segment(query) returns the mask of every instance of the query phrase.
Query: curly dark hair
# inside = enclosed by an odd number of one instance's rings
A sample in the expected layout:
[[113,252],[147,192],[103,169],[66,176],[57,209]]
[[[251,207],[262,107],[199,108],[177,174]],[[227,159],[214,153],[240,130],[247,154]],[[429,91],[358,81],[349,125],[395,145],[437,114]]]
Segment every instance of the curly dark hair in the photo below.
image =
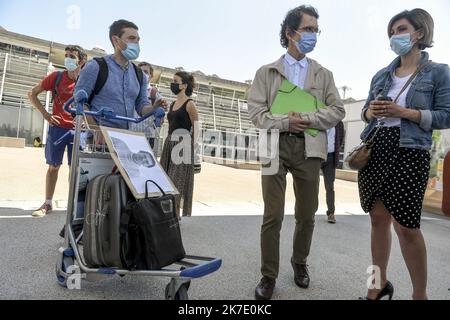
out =
[[290,10],[287,14],[281,26],[280,37],[280,42],[283,48],[288,48],[289,40],[286,36],[286,30],[290,33],[298,29],[301,24],[303,15],[306,14],[314,17],[319,20],[319,15],[317,9],[311,6],[307,5],[302,5]]
[[77,52],[80,61],[87,61],[87,56],[86,52],[81,46],[77,45],[67,45],[65,49],[65,51],[70,51]]
[[154,69],[152,65],[150,63],[143,61],[144,62],[140,62],[138,65],[138,67],[148,66],[151,74],[155,73],[154,72]]
[[195,79],[192,74],[182,71],[180,71],[174,74],[182,79],[182,83],[187,85],[186,94],[189,98],[193,93],[193,91],[196,85],[195,80]]

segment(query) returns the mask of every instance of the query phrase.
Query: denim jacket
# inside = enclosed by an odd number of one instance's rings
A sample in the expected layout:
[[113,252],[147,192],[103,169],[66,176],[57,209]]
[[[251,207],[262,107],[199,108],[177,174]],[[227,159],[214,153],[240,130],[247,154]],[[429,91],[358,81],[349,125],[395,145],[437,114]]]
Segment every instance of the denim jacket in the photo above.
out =
[[[419,124],[413,122],[406,119],[401,119],[400,134],[400,147],[430,150],[432,145],[432,134],[433,130],[444,129],[450,128],[450,70],[448,65],[435,63],[432,62],[420,71],[416,78],[412,83],[406,98],[406,107],[412,109],[419,110],[421,114],[421,120]],[[372,131],[377,125],[377,118],[369,122],[365,117],[365,113],[369,106],[370,102],[374,100],[380,94],[386,96],[392,84],[395,71],[400,64],[400,57],[398,57],[387,67],[379,71],[372,79],[369,96],[362,111],[362,120],[369,124],[361,135],[361,140],[366,140]],[[429,61],[429,56],[427,52],[422,52],[421,65]]]

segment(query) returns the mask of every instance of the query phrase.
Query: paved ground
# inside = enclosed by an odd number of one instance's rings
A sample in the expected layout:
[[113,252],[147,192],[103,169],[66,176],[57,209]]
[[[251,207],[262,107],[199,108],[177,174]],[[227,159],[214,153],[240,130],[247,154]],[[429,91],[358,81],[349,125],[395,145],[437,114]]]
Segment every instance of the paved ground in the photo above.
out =
[[[57,196],[61,210],[40,219],[31,219],[29,209],[41,203],[43,190],[41,180],[45,175],[45,168],[42,164],[41,150],[31,149],[20,150],[0,148],[0,174],[2,181],[0,188],[0,256],[0,299],[163,299],[167,278],[113,278],[97,282],[82,282],[82,290],[69,291],[56,285],[54,270],[57,248],[62,244],[58,233],[65,220],[64,204],[67,184],[67,169],[62,170],[58,187]],[[221,257],[224,264],[219,271],[205,278],[193,281],[189,293],[191,299],[222,299],[231,300],[252,299],[254,287],[259,280],[259,235],[262,207],[259,173],[203,164],[202,174],[196,176],[194,217],[183,219],[181,223],[184,244],[188,254]],[[366,270],[370,263],[370,229],[368,216],[362,214],[358,204],[357,186],[353,183],[338,180],[336,184],[338,204],[338,224],[330,225],[325,222],[323,188],[320,196],[321,206],[316,221],[316,228],[309,262],[312,280],[310,289],[304,290],[294,286],[289,260],[291,253],[294,222],[291,215],[286,216],[282,232],[280,273],[274,298],[286,300],[295,299],[354,299],[364,294],[367,277]],[[424,214],[423,231],[427,242],[429,266],[429,294],[431,299],[450,300],[450,277],[449,273],[450,257],[450,220],[440,216]],[[395,285],[395,299],[409,299],[411,292],[410,280],[395,237],[389,269],[390,279]],[[286,213],[293,213],[293,195],[290,187],[287,197]]]
[[[114,278],[94,283],[83,282],[82,291],[70,291],[59,287],[55,281],[54,270],[56,251],[61,242],[57,234],[65,219],[64,212],[57,212],[43,219],[22,218],[10,219],[0,219],[0,254],[3,258],[0,262],[0,299],[162,299],[165,285],[169,280],[162,278]],[[338,216],[339,223],[334,226],[326,223],[323,216],[318,216],[310,263],[312,282],[310,290],[299,289],[293,284],[292,271],[289,262],[294,217],[287,215],[283,229],[281,246],[282,250],[281,269],[275,299],[353,299],[363,294],[367,277],[365,273],[370,262],[368,218],[363,216]],[[216,273],[200,280],[193,281],[190,292],[191,299],[252,299],[254,287],[259,279],[259,227],[261,216],[213,216],[186,218],[181,223],[185,248],[189,254],[223,257],[223,267]],[[429,256],[429,277],[430,299],[450,299],[449,255],[450,247],[448,240],[450,221],[437,220],[433,217],[424,221],[423,231],[427,240]],[[409,278],[396,242],[394,242],[389,277],[396,287],[396,299],[408,299],[411,291]],[[28,216],[29,212],[12,209],[0,209],[0,215]]]
[[[194,215],[198,216],[207,215],[260,215],[263,207],[260,182],[260,172],[256,171],[231,169],[223,166],[219,166],[203,163],[201,174],[195,176],[194,201]],[[0,148],[0,178],[7,183],[0,184],[0,207],[8,207],[30,209],[41,206],[44,196],[44,184],[46,172],[46,168],[43,149],[28,148],[24,149]],[[357,184],[351,182],[343,181],[336,181],[337,210],[341,213],[350,212],[354,214],[363,214],[358,202]],[[54,198],[55,205],[60,208],[65,208],[67,203],[68,185],[68,166],[64,164],[61,168]],[[293,194],[292,179],[288,175],[288,186],[286,198],[287,203],[286,212],[293,212],[295,198]],[[320,197],[321,208],[319,213],[326,211],[325,204],[325,191],[322,186]]]

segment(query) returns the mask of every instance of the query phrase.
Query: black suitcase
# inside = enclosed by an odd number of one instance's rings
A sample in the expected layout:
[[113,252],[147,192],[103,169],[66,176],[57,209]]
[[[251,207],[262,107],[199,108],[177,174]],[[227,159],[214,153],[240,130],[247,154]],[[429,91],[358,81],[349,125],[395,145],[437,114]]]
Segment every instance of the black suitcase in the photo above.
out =
[[[122,218],[121,230],[122,240],[122,249],[124,253],[124,262],[129,270],[157,270],[172,264],[177,261],[182,260],[185,256],[178,219],[175,210],[175,197],[172,195],[166,195],[162,189],[153,181],[150,180],[146,182],[146,198],[132,203],[127,208],[126,214]],[[154,183],[160,190],[163,196],[155,198],[148,198],[148,182]]]
[[88,266],[93,267],[113,267],[122,268],[124,267],[121,256],[121,244],[120,225],[121,217],[124,212],[129,201],[135,201],[132,194],[121,175],[109,174],[96,176],[88,185],[86,194],[85,209],[85,214],[83,230],[83,255]]

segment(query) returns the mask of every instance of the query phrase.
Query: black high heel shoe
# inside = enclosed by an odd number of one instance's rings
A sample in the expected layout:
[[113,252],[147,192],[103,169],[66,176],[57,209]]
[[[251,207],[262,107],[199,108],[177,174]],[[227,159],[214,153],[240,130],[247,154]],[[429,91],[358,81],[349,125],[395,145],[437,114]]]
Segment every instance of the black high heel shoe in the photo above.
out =
[[389,281],[387,281],[386,285],[379,293],[375,299],[370,299],[366,296],[367,297],[360,297],[359,300],[381,300],[383,297],[388,296],[389,296],[389,300],[393,300],[392,299],[394,292],[394,288],[391,282]]

